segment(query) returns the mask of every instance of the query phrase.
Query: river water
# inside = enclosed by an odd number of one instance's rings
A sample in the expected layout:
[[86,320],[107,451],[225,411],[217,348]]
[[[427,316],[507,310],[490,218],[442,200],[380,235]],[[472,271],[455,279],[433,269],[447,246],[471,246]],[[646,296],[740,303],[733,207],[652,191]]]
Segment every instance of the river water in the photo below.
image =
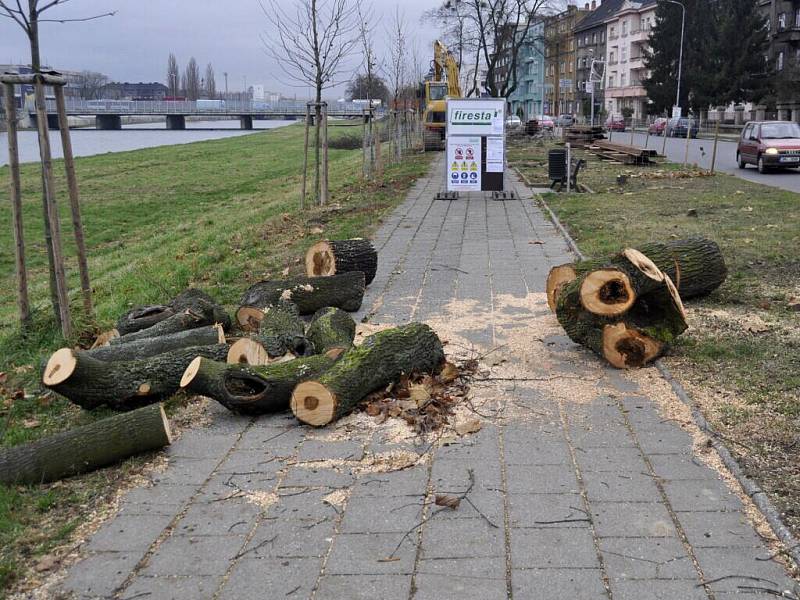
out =
[[[272,120],[254,121],[255,130],[240,130],[238,120],[232,121],[215,120],[186,122],[187,130],[166,130],[165,122],[125,125],[121,131],[97,130],[93,128],[82,128],[70,130],[74,156],[88,156],[107,153],[225,138],[255,133],[258,129],[271,129],[291,124],[295,121]],[[21,162],[34,162],[40,160],[36,131],[19,131],[19,150]],[[62,158],[60,132],[51,130],[51,145],[53,158]],[[7,133],[3,132],[0,136],[0,166],[6,165],[8,161]]]

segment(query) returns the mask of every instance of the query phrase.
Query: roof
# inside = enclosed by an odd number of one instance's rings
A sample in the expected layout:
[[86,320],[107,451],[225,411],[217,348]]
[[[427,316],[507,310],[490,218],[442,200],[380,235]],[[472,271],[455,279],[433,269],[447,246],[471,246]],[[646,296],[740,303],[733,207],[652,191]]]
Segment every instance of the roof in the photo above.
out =
[[[575,32],[583,31],[595,27],[600,26],[617,12],[621,10],[624,4],[631,4],[630,0],[605,0],[593,11],[592,11],[578,23],[574,29]],[[639,4],[643,7],[656,3],[656,0],[642,0],[634,3]]]

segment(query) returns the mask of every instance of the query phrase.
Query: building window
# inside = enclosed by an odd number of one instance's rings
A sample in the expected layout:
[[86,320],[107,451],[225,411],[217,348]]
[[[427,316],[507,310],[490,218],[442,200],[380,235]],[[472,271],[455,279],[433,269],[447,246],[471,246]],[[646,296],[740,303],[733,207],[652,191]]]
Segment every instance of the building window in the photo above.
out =
[[780,13],[778,17],[778,30],[781,31],[785,29],[786,27],[786,13]]
[[621,73],[620,76],[620,86],[623,87],[626,85],[626,77],[625,73]]
[[777,56],[777,63],[776,67],[778,71],[779,71],[783,70],[784,62],[784,52],[780,51]]
[[600,41],[601,45],[604,41],[605,39],[605,31],[601,31],[600,34]]
[[595,31],[592,35],[592,44],[596,44],[597,34]]
[[560,72],[565,72],[565,63],[566,62],[562,61],[560,63]]
[[569,65],[569,72],[572,73],[573,71],[573,64],[570,60]]
[[627,35],[627,24],[628,24],[627,20],[623,20],[622,23],[622,34],[623,36]]
[[795,12],[795,27],[800,27],[800,8],[797,8]]
[[627,58],[627,47],[625,46],[624,45],[621,49],[621,60],[622,62],[626,62]]
[[613,26],[610,27],[609,35],[612,39],[615,35],[615,27]]
[[584,38],[584,45],[588,45],[589,43],[589,37],[587,33]]

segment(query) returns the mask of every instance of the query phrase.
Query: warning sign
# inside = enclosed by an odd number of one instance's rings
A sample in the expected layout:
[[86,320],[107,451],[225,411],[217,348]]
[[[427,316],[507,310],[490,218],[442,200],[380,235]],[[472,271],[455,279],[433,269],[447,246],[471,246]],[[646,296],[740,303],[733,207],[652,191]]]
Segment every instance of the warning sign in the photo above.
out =
[[475,137],[457,136],[449,139],[447,147],[447,191],[481,191],[481,137]]

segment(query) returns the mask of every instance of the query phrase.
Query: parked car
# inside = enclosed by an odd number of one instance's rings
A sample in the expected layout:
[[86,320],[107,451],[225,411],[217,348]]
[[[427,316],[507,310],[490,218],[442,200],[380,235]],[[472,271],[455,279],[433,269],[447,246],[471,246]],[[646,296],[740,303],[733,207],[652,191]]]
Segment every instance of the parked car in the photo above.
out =
[[540,115],[533,118],[538,121],[541,128],[548,129],[553,129],[555,125],[552,117],[545,115]]
[[664,135],[664,133],[668,119],[664,118],[657,118],[654,122],[649,125],[648,130],[649,135]]
[[687,135],[687,129],[691,128],[688,135],[692,138],[697,138],[699,131],[699,125],[697,120],[684,117],[674,117],[669,119],[666,126],[666,133],[667,137],[681,137],[685,138]]
[[764,173],[773,168],[800,166],[800,125],[794,122],[778,121],[765,121],[761,122],[748,122],[743,129],[737,145],[736,157],[739,168],[744,169],[748,163],[756,165],[760,173]]
[[606,127],[612,131],[625,131],[625,121],[623,117],[619,116],[610,116],[606,122]]
[[561,127],[568,127],[573,125],[575,121],[573,115],[569,114],[562,114],[557,118],[556,124]]
[[515,115],[510,115],[512,116],[507,117],[505,123],[506,127],[512,128],[516,128],[521,126],[521,118]]

